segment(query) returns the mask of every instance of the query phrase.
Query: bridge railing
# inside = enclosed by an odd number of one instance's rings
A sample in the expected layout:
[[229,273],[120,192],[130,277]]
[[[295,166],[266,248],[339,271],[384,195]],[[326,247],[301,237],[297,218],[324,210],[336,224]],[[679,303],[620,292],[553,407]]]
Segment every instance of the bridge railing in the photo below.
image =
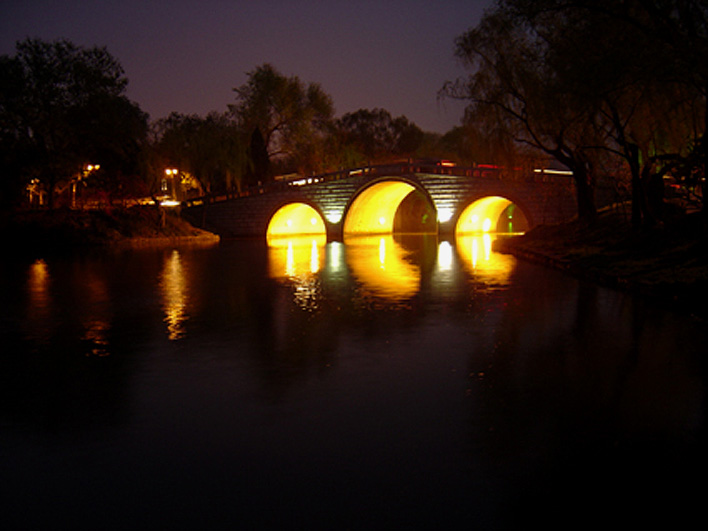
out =
[[[385,164],[370,165],[309,176],[291,175],[276,177],[274,181],[249,187],[239,191],[234,191],[221,194],[214,194],[185,200],[183,204],[188,207],[221,202],[234,199],[286,190],[292,187],[306,186],[363,176],[380,177],[415,174],[417,173],[433,175],[497,179],[506,178],[518,178],[519,170],[512,170],[513,177],[509,174],[509,170],[493,165],[478,165],[471,167],[459,166],[445,161],[439,162],[433,162],[412,160]],[[541,174],[526,173],[525,178],[529,180],[545,180],[545,176]]]

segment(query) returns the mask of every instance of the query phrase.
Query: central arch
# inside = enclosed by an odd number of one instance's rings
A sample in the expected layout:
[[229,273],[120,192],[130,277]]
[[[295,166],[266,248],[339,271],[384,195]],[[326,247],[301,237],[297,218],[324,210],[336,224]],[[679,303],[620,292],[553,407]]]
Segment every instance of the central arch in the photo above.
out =
[[[401,180],[387,180],[378,182],[366,188],[353,199],[345,215],[343,230],[344,236],[363,235],[391,234],[396,230],[405,231],[412,227],[415,232],[426,232],[429,224],[433,231],[432,222],[435,218],[434,209],[429,198],[414,185]],[[420,218],[415,224],[409,220],[414,217]],[[408,206],[402,211],[398,211],[402,204]]]

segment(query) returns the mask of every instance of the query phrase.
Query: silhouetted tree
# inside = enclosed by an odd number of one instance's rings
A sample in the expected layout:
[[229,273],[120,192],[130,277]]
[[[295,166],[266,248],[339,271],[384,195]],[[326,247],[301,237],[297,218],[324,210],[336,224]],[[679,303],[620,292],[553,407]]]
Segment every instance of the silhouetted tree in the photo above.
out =
[[632,219],[635,226],[650,225],[662,218],[663,175],[671,174],[678,178],[691,190],[701,186],[706,164],[706,153],[702,151],[707,120],[706,99],[708,92],[708,4],[701,0],[628,0],[621,2],[613,0],[505,0],[502,5],[516,17],[525,21],[548,47],[547,60],[572,93],[595,106],[595,122],[608,137],[607,146],[625,160],[631,176],[632,202]]
[[325,142],[328,132],[328,127],[333,115],[333,108],[330,96],[316,83],[305,84],[296,76],[287,77],[281,74],[271,64],[265,64],[249,72],[247,84],[233,89],[237,96],[237,103],[229,106],[230,111],[236,116],[242,128],[250,135],[257,129],[261,134],[270,160],[288,158],[301,166],[317,166],[320,161],[302,160],[304,154],[309,153],[314,155],[319,151],[311,149],[313,145]]
[[575,184],[579,217],[591,223],[597,217],[594,196],[594,175],[591,155],[587,149],[594,141],[587,103],[572,97],[546,61],[548,47],[524,20],[517,18],[508,10],[498,5],[496,10],[487,13],[478,25],[456,40],[456,54],[473,71],[469,78],[446,84],[443,91],[448,96],[468,100],[469,104],[465,120],[479,124],[482,130],[499,128],[516,142],[531,146],[551,156],[571,170]]
[[32,179],[38,179],[47,189],[49,206],[53,206],[55,189],[60,182],[67,183],[76,177],[88,163],[100,164],[105,177],[134,171],[147,131],[147,115],[124,96],[127,82],[120,64],[103,47],[81,48],[65,40],[49,42],[33,39],[27,39],[16,44],[16,56],[0,56],[0,147],[3,163],[2,170],[3,192],[17,194]]
[[270,162],[266,144],[260,129],[256,127],[251,135],[249,149],[249,158],[246,176],[246,183],[250,186],[256,185],[260,182],[267,182],[271,178]]
[[370,162],[383,161],[398,158],[413,156],[421,145],[424,137],[423,131],[404,116],[393,118],[387,110],[377,108],[372,110],[363,109],[343,115],[337,122],[337,127],[345,143],[351,145]]
[[203,192],[213,193],[237,190],[243,187],[247,164],[245,141],[243,134],[234,121],[227,114],[212,112],[205,117],[173,113],[165,119],[158,121],[156,125],[156,138],[154,148],[162,162],[162,168],[155,168],[160,178],[165,167],[176,167],[182,172],[190,175],[197,180]]

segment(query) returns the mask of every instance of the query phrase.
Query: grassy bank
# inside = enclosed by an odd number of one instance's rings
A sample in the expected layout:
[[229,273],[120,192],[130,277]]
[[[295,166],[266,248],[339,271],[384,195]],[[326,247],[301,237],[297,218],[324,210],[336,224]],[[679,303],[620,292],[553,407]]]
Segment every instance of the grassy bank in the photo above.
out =
[[90,210],[83,211],[64,209],[20,212],[6,215],[0,223],[0,229],[6,242],[10,242],[14,250],[39,251],[57,251],[79,247],[109,245],[145,241],[198,240],[219,239],[215,235],[194,227],[174,213],[151,206],[122,209]]
[[540,226],[521,236],[497,240],[496,247],[498,251],[513,254],[523,259],[543,263],[580,277],[614,288],[627,290],[643,295],[659,298],[675,307],[704,317],[708,314],[705,294],[708,287],[708,237],[698,214],[680,218],[667,225],[644,231],[633,230],[623,212],[603,212],[597,224],[590,227],[577,222],[551,226]]

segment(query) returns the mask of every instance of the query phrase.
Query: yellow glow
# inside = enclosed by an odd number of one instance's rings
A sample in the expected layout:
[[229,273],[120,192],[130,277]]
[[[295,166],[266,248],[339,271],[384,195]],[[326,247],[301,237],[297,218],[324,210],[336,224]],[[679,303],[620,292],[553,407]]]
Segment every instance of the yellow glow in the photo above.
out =
[[188,298],[187,287],[187,280],[179,251],[175,249],[166,261],[162,272],[160,284],[163,294],[163,307],[165,314],[165,321],[167,325],[169,340],[175,340],[182,338],[185,333],[185,323],[189,319],[186,311]]
[[452,269],[453,260],[453,256],[452,247],[448,241],[444,241],[439,244],[437,257],[437,261],[438,269],[445,271]]
[[367,294],[393,301],[399,301],[409,299],[419,291],[421,275],[420,269],[406,260],[406,252],[400,245],[395,242],[392,235],[382,236],[351,236],[345,237],[346,252],[346,260],[353,275],[361,284]]
[[461,260],[476,277],[489,284],[502,283],[506,282],[515,264],[515,259],[510,255],[493,252],[492,247],[493,236],[487,233],[472,235],[458,235],[456,239],[457,250]]
[[462,213],[458,221],[456,228],[456,234],[480,233],[494,231],[500,216],[511,202],[511,201],[505,198],[497,196],[489,196],[476,201],[467,207]]
[[50,281],[51,277],[47,263],[43,259],[38,259],[29,267],[28,286],[28,290],[33,312],[40,312],[47,309],[51,303]]
[[[267,233],[267,240],[269,245],[287,245],[287,240],[295,236],[302,235],[310,235],[321,236],[326,239],[326,230],[324,222],[315,209],[308,205],[303,203],[292,203],[282,207],[273,215],[268,226]],[[279,239],[285,239],[284,242],[278,243]]]
[[348,210],[344,223],[344,234],[360,235],[373,234],[391,234],[393,230],[393,224],[396,212],[403,199],[415,188],[411,185],[400,181],[388,181],[377,183],[371,186],[358,195]]
[[317,273],[322,269],[324,260],[324,248],[326,244],[326,237],[322,235],[280,237],[269,242],[268,254],[269,260],[269,273],[272,278],[298,278]]
[[294,302],[303,309],[310,311],[317,310],[321,296],[320,283],[316,274],[324,267],[325,256],[326,236],[322,235],[299,236],[275,238],[268,248],[268,269],[270,277],[280,280],[292,287],[292,293]]

